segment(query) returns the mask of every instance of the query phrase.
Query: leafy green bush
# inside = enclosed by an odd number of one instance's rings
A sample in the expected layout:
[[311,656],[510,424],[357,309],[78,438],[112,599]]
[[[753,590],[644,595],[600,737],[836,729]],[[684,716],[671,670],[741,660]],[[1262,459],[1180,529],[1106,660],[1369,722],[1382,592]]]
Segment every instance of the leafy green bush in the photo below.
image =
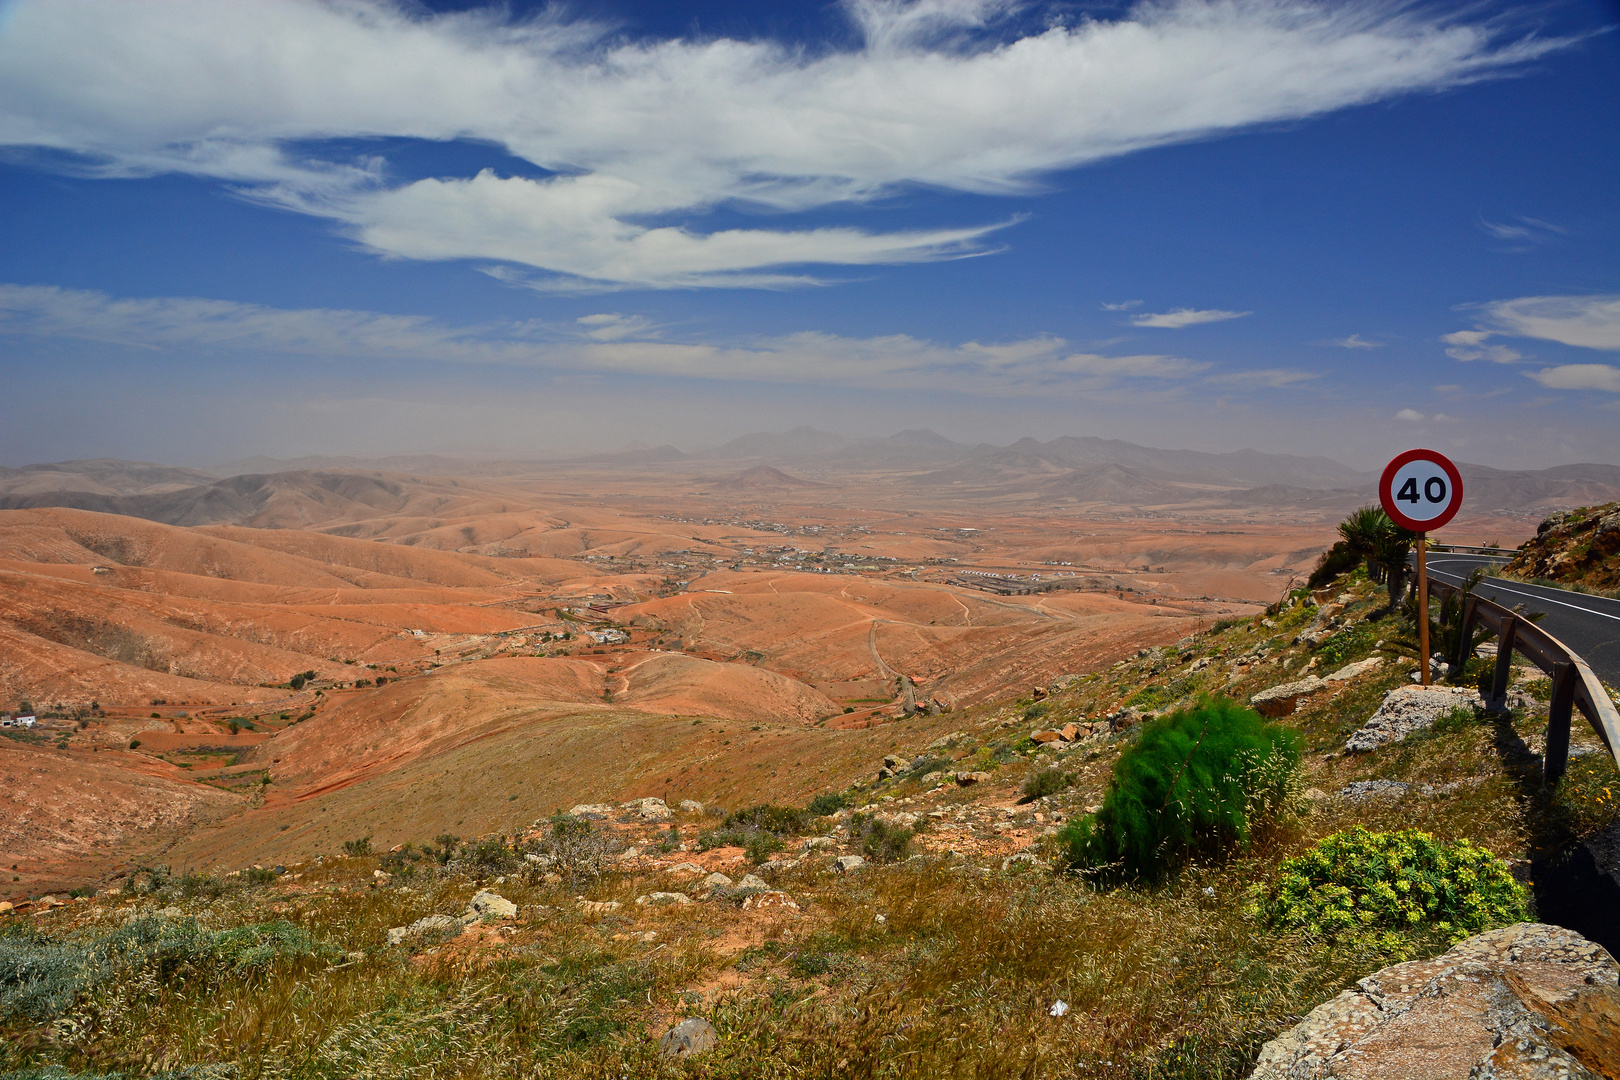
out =
[[1204,699],[1197,705],[1151,722],[1118,760],[1100,811],[1070,824],[1061,835],[1069,866],[1127,879],[1156,880],[1196,853],[1216,854],[1233,845],[1246,846],[1255,825],[1286,810],[1297,797],[1299,753],[1293,734],[1227,699]]
[[1068,788],[1072,781],[1070,775],[1055,766],[1047,766],[1032,770],[1027,776],[1022,788],[1024,801],[1031,801],[1060,792]]
[[816,815],[807,810],[778,806],[770,804],[762,804],[748,809],[736,811],[725,816],[721,827],[768,831],[780,836],[801,834],[809,829],[811,822]]
[[362,857],[372,854],[371,837],[369,835],[343,842],[343,848],[346,854],[352,857]]
[[842,793],[824,792],[815,796],[806,807],[806,812],[813,817],[828,816],[848,806],[848,799]]
[[1307,584],[1310,589],[1318,588],[1331,582],[1338,577],[1356,568],[1361,562],[1362,556],[1345,541],[1341,539],[1323,553],[1308,579]]
[[1453,940],[1526,918],[1526,892],[1501,860],[1467,840],[1444,844],[1423,831],[1370,832],[1361,826],[1326,837],[1304,854],[1284,861],[1272,886],[1257,889],[1250,911],[1278,925],[1302,928],[1311,934],[1331,937],[1360,935],[1380,931],[1438,930]]
[[1048,702],[1042,701],[1030,705],[1023,711],[1023,719],[1027,722],[1032,722],[1039,719],[1050,711],[1051,706]]
[[858,845],[863,855],[876,863],[892,863],[908,855],[911,841],[915,834],[914,829],[893,825],[872,815],[854,814],[850,822],[851,843]]
[[469,875],[488,877],[515,872],[522,867],[523,862],[519,854],[508,842],[506,836],[495,836],[464,844],[453,860],[454,868]]

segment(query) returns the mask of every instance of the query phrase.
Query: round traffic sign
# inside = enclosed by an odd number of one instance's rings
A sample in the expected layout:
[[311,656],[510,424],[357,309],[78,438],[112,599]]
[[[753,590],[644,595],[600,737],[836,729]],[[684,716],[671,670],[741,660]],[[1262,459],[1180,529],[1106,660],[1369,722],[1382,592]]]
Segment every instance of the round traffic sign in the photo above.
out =
[[1428,532],[1442,527],[1454,517],[1461,505],[1463,493],[1462,479],[1455,465],[1444,455],[1429,449],[1413,449],[1400,454],[1385,467],[1379,485],[1380,503],[1395,524],[1414,532]]

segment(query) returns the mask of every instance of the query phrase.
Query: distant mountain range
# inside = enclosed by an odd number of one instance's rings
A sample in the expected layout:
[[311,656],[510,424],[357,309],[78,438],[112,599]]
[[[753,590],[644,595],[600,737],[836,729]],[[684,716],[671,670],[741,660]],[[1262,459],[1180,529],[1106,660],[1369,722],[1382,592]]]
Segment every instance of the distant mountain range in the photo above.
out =
[[[886,437],[853,438],[801,426],[783,433],[751,433],[711,449],[688,452],[666,445],[553,461],[465,460],[422,454],[375,459],[311,457],[292,461],[258,458],[239,463],[260,467],[228,476],[150,463],[95,459],[0,469],[0,509],[58,506],[126,515],[177,525],[229,524],[301,528],[342,521],[495,502],[504,497],[481,489],[477,479],[539,477],[559,467],[651,470],[698,482],[715,491],[779,492],[834,487],[846,479],[875,478],[921,497],[975,498],[1123,508],[1282,506],[1335,510],[1374,501],[1376,476],[1325,458],[1271,454],[1248,450],[1220,453],[1159,449],[1095,437],[1024,438],[1008,445],[958,443],[929,429],[908,430]],[[1535,511],[1620,500],[1620,466],[1574,463],[1543,470],[1504,470],[1460,463],[1468,507],[1483,511]],[[732,469],[717,477],[715,466]]]

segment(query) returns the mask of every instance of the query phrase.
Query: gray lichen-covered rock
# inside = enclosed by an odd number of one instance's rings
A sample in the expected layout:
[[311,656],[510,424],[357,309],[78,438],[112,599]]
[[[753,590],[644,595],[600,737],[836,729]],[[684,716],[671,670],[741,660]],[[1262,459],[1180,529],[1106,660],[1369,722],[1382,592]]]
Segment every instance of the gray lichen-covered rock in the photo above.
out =
[[462,919],[446,915],[430,915],[416,921],[407,926],[391,928],[387,931],[387,941],[389,945],[400,945],[434,931],[450,931],[458,933],[463,929]]
[[1344,666],[1324,677],[1323,681],[1329,683],[1346,681],[1379,668],[1384,662],[1381,657],[1374,656]]
[[863,867],[866,861],[863,857],[855,855],[846,855],[838,858],[833,865],[839,873],[848,873]]
[[1603,948],[1571,930],[1543,924],[1523,923],[1469,938],[1439,957],[1386,967],[1311,1012],[1304,1021],[1264,1046],[1250,1080],[1403,1080],[1420,1076],[1426,1080],[1594,1080],[1615,1075],[1614,1065],[1620,1058],[1620,964]]
[[480,918],[507,919],[516,918],[518,913],[517,905],[496,893],[486,890],[480,890],[472,899],[468,908]]
[[660,1039],[660,1050],[666,1057],[683,1058],[697,1055],[713,1048],[718,1040],[717,1031],[708,1021],[700,1018],[689,1017],[671,1029]]
[[1320,678],[1309,676],[1303,680],[1274,686],[1253,695],[1249,703],[1263,716],[1270,718],[1286,717],[1296,711],[1298,700],[1321,691],[1326,685]]
[[1461,707],[1484,708],[1485,702],[1476,690],[1466,688],[1433,686],[1410,686],[1390,690],[1378,709],[1360,729],[1351,735],[1345,746],[1346,752],[1367,752],[1387,743],[1400,741],[1415,731],[1428,727],[1438,719]]

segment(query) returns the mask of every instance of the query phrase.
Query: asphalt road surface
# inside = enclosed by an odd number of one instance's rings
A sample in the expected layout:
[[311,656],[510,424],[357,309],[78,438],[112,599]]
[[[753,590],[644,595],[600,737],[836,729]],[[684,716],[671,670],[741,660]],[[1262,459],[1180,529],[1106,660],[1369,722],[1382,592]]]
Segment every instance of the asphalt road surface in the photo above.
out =
[[[1486,577],[1475,589],[1476,594],[1510,608],[1523,603],[1529,612],[1546,612],[1538,624],[1581,656],[1598,676],[1611,687],[1620,687],[1620,600]],[[1478,566],[1496,567],[1505,564],[1507,559],[1501,557],[1431,551],[1427,557],[1427,569],[1436,579],[1451,584],[1459,584]]]

